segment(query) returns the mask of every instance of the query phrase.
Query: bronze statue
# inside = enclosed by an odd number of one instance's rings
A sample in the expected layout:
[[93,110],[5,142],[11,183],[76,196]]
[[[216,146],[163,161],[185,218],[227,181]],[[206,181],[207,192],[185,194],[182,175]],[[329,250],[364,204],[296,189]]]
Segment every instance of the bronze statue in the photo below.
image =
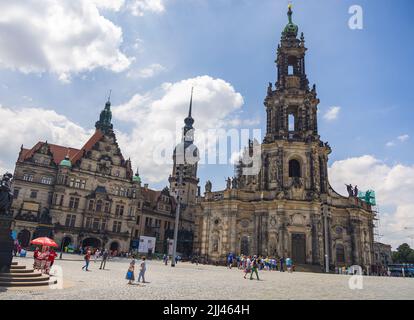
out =
[[11,214],[10,211],[11,206],[13,201],[13,194],[11,190],[11,180],[13,176],[12,174],[7,172],[3,176],[0,182],[0,215],[5,215],[7,216]]

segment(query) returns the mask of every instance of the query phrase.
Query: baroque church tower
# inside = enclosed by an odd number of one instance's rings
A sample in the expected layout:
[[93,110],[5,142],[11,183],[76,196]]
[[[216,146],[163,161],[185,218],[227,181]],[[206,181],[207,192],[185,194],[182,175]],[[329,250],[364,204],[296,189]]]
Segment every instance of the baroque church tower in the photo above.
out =
[[264,104],[266,108],[267,119],[266,134],[262,146],[262,165],[259,175],[255,177],[238,176],[240,188],[258,191],[274,191],[274,197],[307,200],[318,198],[320,194],[327,192],[327,161],[331,150],[328,144],[321,141],[318,134],[317,115],[317,108],[319,101],[317,97],[315,84],[310,90],[305,68],[305,60],[306,50],[303,32],[298,39],[298,26],[293,23],[291,7],[289,5],[288,22],[282,33],[280,44],[278,45],[276,61],[277,69],[277,81],[274,88],[272,83],[269,84]]
[[173,157],[173,172],[169,179],[171,192],[175,192],[178,186],[178,177],[179,169],[182,169],[183,175],[184,191],[182,195],[182,203],[184,206],[189,205],[195,205],[198,194],[198,186],[199,180],[197,177],[197,166],[199,159],[199,151],[194,142],[194,119],[192,118],[193,90],[192,88],[188,116],[185,118],[181,141],[174,150]]

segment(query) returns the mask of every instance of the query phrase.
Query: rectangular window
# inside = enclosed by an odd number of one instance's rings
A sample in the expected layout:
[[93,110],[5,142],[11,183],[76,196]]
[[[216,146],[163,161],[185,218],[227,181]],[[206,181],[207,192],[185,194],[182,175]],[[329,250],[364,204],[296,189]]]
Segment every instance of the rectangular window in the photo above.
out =
[[69,213],[66,217],[65,226],[70,227],[75,227],[76,217],[76,215],[70,215]]
[[33,175],[31,174],[24,174],[23,179],[25,181],[32,182],[33,180]]
[[41,183],[44,184],[51,185],[52,183],[52,177],[42,177],[41,179]]
[[122,232],[121,231],[121,228],[122,222],[118,221],[114,221],[113,226],[113,230],[111,231],[118,233]]
[[140,223],[140,216],[138,216],[136,222],[137,225],[141,224]]
[[35,199],[37,198],[37,191],[36,190],[32,190],[30,194],[30,198]]
[[79,198],[71,197],[70,196],[69,207],[69,208],[74,209],[78,209],[79,205],[79,200],[80,200]]
[[70,226],[71,216],[72,215],[67,215],[66,217],[65,226]]
[[75,187],[76,188],[80,188],[81,184],[81,180],[80,179],[76,179],[75,182],[74,188]]
[[104,209],[105,213],[110,213],[110,203],[108,202],[105,203],[105,208]]
[[62,206],[63,206],[64,199],[64,195],[62,195],[61,194],[60,199],[59,205]]
[[89,217],[86,218],[85,228],[88,228],[88,230],[91,226],[91,218]]
[[74,178],[70,178],[69,187],[74,187],[75,183],[75,179]]
[[107,222],[107,221],[108,220],[104,219],[103,218],[101,226],[101,230],[104,231],[106,230]]
[[96,218],[95,219],[94,217],[93,222],[92,228],[95,230],[99,230],[99,224],[100,220]]
[[81,189],[85,189],[86,187],[86,181],[84,180],[81,181],[81,186],[80,187]]

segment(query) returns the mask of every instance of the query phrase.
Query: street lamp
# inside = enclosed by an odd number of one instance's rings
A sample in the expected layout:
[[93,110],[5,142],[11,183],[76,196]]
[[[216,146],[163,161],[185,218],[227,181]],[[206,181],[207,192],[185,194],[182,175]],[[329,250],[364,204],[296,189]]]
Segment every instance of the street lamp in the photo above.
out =
[[62,259],[63,253],[63,248],[65,240],[65,238],[66,234],[64,233],[63,232],[63,237],[61,243],[60,254],[59,259]]
[[174,233],[173,252],[172,256],[171,267],[175,267],[176,254],[178,238],[179,218],[181,207],[181,197],[182,189],[185,184],[183,181],[184,169],[184,167],[181,163],[179,166],[178,164],[176,175],[177,177],[175,197],[176,197],[177,203],[175,222]]
[[330,269],[329,268],[329,250],[328,231],[328,208],[326,203],[325,203],[321,206],[323,206],[323,210],[324,226],[324,236],[325,256],[325,272],[328,273],[329,273]]

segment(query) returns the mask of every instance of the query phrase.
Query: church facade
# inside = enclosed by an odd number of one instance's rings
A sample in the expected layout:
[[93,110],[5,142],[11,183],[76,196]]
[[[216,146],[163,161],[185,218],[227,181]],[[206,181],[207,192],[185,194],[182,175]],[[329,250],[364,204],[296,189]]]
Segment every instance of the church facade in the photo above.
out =
[[305,68],[306,47],[303,33],[298,37],[298,26],[292,22],[292,11],[289,7],[288,17],[289,21],[283,32],[277,50],[277,80],[275,87],[270,82],[264,103],[267,116],[266,134],[262,144],[251,142],[243,158],[250,156],[254,159],[255,147],[260,151],[259,162],[259,169],[254,173],[245,174],[250,165],[241,159],[232,182],[228,181],[226,190],[211,192],[211,183],[207,182],[205,195],[198,207],[195,222],[195,251],[202,257],[210,261],[225,261],[226,255],[230,252],[237,254],[291,257],[295,264],[308,264],[324,266],[357,265],[370,266],[373,262],[373,232],[375,215],[370,205],[353,196],[344,197],[335,192],[329,184],[328,173],[328,157],[331,152],[331,148],[328,143],[322,141],[318,133],[317,110],[319,101],[315,85],[310,87]]

